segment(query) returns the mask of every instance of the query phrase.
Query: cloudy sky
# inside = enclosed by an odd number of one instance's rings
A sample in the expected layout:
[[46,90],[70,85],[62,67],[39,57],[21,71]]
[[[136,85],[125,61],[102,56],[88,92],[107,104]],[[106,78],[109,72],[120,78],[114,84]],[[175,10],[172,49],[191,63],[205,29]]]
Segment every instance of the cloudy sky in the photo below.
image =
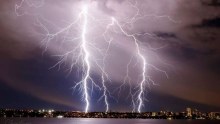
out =
[[[137,37],[140,42],[142,52],[149,63],[167,72],[168,77],[163,73],[151,68],[147,71],[157,85],[150,84],[146,89],[146,99],[144,111],[150,111],[167,110],[180,111],[185,109],[185,107],[192,107],[204,111],[220,111],[220,77],[220,50],[219,46],[220,34],[220,1],[215,3],[210,0],[144,0],[136,2],[136,6],[140,9],[140,18],[131,24],[125,25],[124,28],[128,33],[146,33],[151,34]],[[29,6],[26,2],[15,13],[15,4],[19,5],[22,0],[2,0],[0,3],[0,87],[0,108],[51,108],[65,110],[84,110],[84,103],[82,100],[82,94],[72,88],[81,78],[79,69],[82,69],[80,64],[75,65],[70,73],[68,69],[71,65],[72,61],[69,57],[59,70],[57,66],[51,69],[59,60],[57,56],[75,47],[78,43],[71,43],[67,42],[60,46],[62,35],[55,38],[45,45],[45,35],[47,32],[54,33],[67,26],[76,19],[82,5],[86,1],[78,0],[44,0],[46,1],[29,0]],[[119,94],[115,89],[123,83],[123,80],[126,75],[126,65],[129,63],[131,56],[135,55],[136,50],[132,40],[117,32],[120,30],[116,27],[107,34],[107,38],[114,37],[106,61],[106,70],[111,80],[106,83],[114,98],[109,98],[110,109],[114,111],[131,111],[132,107],[130,103],[131,99],[127,95],[129,85],[125,84],[122,88],[123,92]],[[98,19],[107,19],[114,17],[123,25],[134,16],[137,10],[134,6],[135,1],[119,0],[93,0],[89,2],[91,15]],[[94,55],[92,59],[104,59],[101,57],[108,45],[98,36],[103,33],[107,24],[111,22],[105,21],[98,23],[91,19],[89,23],[90,25],[88,29],[91,34],[86,38],[91,39],[93,45],[102,51],[91,50]],[[138,84],[141,67],[141,61],[135,56],[131,63],[129,75],[131,76],[131,86]],[[104,111],[103,99],[99,101],[102,92],[96,89],[91,95],[91,111]],[[100,75],[99,71],[93,60],[92,74],[95,81],[99,83]],[[73,26],[71,38],[78,36],[81,22]],[[48,29],[46,30],[39,26],[40,21]]]

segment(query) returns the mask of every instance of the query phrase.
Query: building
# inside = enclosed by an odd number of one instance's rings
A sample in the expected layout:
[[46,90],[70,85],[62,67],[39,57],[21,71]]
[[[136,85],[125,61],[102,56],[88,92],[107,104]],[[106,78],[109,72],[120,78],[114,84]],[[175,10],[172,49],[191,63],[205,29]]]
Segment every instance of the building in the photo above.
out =
[[188,117],[192,117],[192,109],[190,108],[186,108],[186,116]]

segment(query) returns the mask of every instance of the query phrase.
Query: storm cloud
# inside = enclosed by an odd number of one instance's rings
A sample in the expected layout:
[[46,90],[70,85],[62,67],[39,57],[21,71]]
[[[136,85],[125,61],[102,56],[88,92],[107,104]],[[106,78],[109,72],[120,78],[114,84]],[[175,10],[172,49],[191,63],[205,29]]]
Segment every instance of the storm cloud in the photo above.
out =
[[[212,1],[190,0],[145,0],[141,1],[137,1],[137,5],[140,9],[140,14],[147,16],[136,21],[126,30],[130,33],[138,32],[152,34],[138,37],[142,44],[142,48],[145,49],[145,55],[150,63],[164,70],[168,73],[168,79],[164,74],[151,69],[150,74],[155,81],[159,86],[151,86],[148,90],[149,100],[146,104],[145,110],[151,110],[148,106],[160,106],[153,104],[154,98],[149,95],[156,94],[160,97],[165,97],[171,100],[170,105],[164,105],[164,108],[168,108],[177,101],[203,105],[208,108],[215,107],[220,110],[219,90],[220,86],[219,82],[220,66],[220,50],[219,45],[220,33],[219,29],[220,19],[219,3],[212,3]],[[0,2],[0,55],[1,59],[0,64],[0,82],[3,87],[10,87],[11,92],[20,92],[31,95],[33,99],[37,99],[44,103],[45,101],[53,104],[71,107],[76,110],[84,108],[80,105],[81,96],[77,92],[73,92],[71,88],[81,78],[78,77],[75,69],[69,74],[67,70],[71,61],[62,67],[58,72],[58,68],[50,69],[59,59],[52,55],[62,54],[69,47],[60,48],[60,43],[56,41],[51,41],[45,53],[45,44],[41,42],[46,32],[36,24],[36,17],[49,27],[51,32],[55,32],[59,29],[65,26],[76,17],[81,4],[83,0],[67,0],[63,1],[53,0],[45,0],[39,8],[25,6],[17,12],[20,13],[26,12],[29,14],[22,16],[17,16],[15,12],[15,7],[20,1],[7,0]],[[107,68],[112,82],[109,86],[109,89],[113,89],[122,82],[126,73],[126,65],[135,49],[134,44],[126,42],[129,40],[123,36],[114,34],[116,40],[114,40],[107,61]],[[127,17],[131,18],[135,13],[135,8],[132,8],[127,0],[92,0],[90,3],[97,7],[93,11],[97,16],[97,18],[108,17],[112,16],[121,21]],[[122,99],[118,103],[112,100],[112,110],[130,110],[129,105],[126,105]],[[135,83],[138,78],[140,67],[136,66],[131,68],[132,81]],[[10,105],[14,99],[7,98],[6,102],[0,106]],[[96,35],[103,31],[101,29],[91,33]],[[100,48],[107,46],[101,44],[102,40],[97,42]],[[94,68],[94,75],[99,75],[98,71]],[[3,89],[0,93],[8,97],[6,93]],[[93,110],[98,110],[95,105],[97,103],[93,101],[94,106]],[[177,108],[186,107],[180,104]],[[100,95],[94,95],[95,99]],[[130,2],[135,4],[135,0]],[[54,85],[49,83],[54,81]],[[136,61],[131,62],[135,65]],[[121,94],[122,97],[127,94]],[[47,19],[48,23],[43,19]]]

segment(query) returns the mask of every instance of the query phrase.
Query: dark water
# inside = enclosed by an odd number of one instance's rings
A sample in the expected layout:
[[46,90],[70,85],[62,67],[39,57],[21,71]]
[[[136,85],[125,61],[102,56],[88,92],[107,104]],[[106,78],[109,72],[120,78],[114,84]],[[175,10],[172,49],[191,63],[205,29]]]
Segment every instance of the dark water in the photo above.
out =
[[140,119],[78,119],[66,118],[62,119],[50,118],[0,118],[0,124],[220,124],[220,119],[219,121],[201,120],[158,120]]

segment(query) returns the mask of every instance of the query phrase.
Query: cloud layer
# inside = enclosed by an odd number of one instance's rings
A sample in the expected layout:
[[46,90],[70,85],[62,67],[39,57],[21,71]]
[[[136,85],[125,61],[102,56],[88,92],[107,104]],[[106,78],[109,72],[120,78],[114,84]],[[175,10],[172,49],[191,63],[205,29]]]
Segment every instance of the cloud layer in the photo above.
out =
[[[168,80],[162,73],[152,70],[151,75],[160,86],[151,88],[151,92],[156,92],[196,103],[219,107],[220,103],[218,97],[220,85],[218,76],[220,72],[219,64],[220,60],[219,38],[220,38],[219,29],[220,19],[220,7],[204,3],[199,0],[178,0],[174,1],[170,0],[145,0],[143,1],[137,1],[137,6],[141,7],[140,14],[149,15],[133,23],[132,27],[126,28],[129,33],[139,32],[152,34],[154,36],[149,36],[139,37],[139,40],[143,42],[142,48],[146,49],[145,54],[149,62],[166,71],[169,76]],[[36,20],[35,16],[16,16],[14,9],[14,5],[20,1],[7,0],[9,1],[1,1],[0,8],[0,40],[1,44],[0,49],[0,55],[2,59],[0,63],[2,69],[0,71],[1,76],[0,78],[2,83],[22,92],[28,93],[37,98],[47,101],[68,106],[72,106],[70,98],[63,98],[53,91],[49,89],[50,85],[42,84],[38,86],[36,78],[43,78],[45,83],[55,78],[50,76],[46,70],[52,66],[57,62],[57,58],[52,57],[48,63],[46,58],[44,63],[47,63],[45,69],[45,74],[41,77],[36,70],[37,66],[41,66],[43,64],[26,66],[21,65],[30,61],[42,60],[41,56],[45,47],[41,42],[44,37],[45,31],[35,25]],[[51,32],[55,32],[62,27],[64,27],[72,20],[76,17],[78,10],[83,1],[73,1],[69,0],[63,1],[45,0],[43,6],[39,8],[29,8],[27,6],[18,11],[21,13],[26,11],[32,14],[39,14],[51,23],[46,23],[45,20],[41,20],[49,27]],[[112,81],[115,85],[123,81],[126,70],[125,64],[130,60],[130,56],[134,53],[134,45],[124,36],[114,34],[116,40],[114,40],[107,61],[107,69]],[[99,18],[113,16],[122,21],[127,17],[132,17],[135,13],[135,8],[131,7],[127,0],[95,0],[90,3],[95,7],[92,12]],[[53,41],[49,46],[47,51],[43,56],[57,55],[65,51],[69,47],[60,48],[59,42]],[[134,83],[138,78],[140,68],[134,65],[130,74]],[[60,74],[65,78],[68,73],[64,71],[70,66],[63,67],[63,71],[51,70],[55,73]],[[29,79],[28,76],[19,75],[28,73],[23,71],[29,69],[33,71],[27,72],[37,76]],[[101,39],[96,40],[99,48],[106,48],[106,44],[102,45]],[[79,105],[80,101],[73,103],[73,107],[78,108],[83,108]],[[79,94],[73,93],[74,100],[80,100]],[[92,33],[95,36],[104,30],[99,29]],[[149,45],[154,48],[161,48],[154,50],[149,50]],[[73,80],[79,80],[75,74]],[[95,74],[99,74],[98,70],[94,69]],[[158,15],[161,17],[155,17],[151,15]],[[133,66],[137,61],[132,61]],[[98,28],[102,26],[90,26]],[[110,86],[110,89],[115,88]],[[122,105],[124,103],[117,103]],[[55,84],[59,85],[60,82]],[[26,90],[28,87],[29,91]],[[31,67],[36,66],[36,68]]]

